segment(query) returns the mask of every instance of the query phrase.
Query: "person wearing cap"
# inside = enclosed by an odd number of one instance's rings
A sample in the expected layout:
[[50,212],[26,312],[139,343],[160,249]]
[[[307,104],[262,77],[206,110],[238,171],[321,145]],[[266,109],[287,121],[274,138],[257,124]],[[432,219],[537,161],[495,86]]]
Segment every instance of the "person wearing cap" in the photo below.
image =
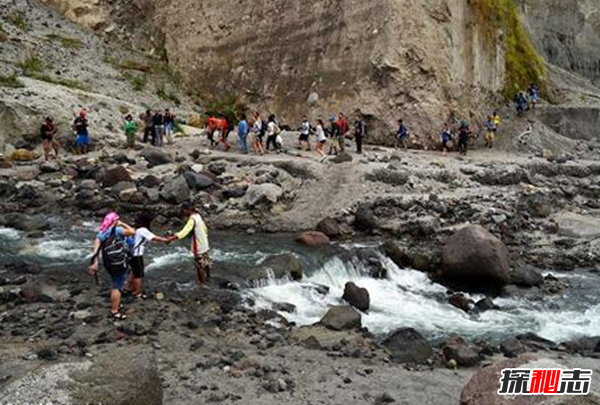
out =
[[59,150],[59,144],[54,138],[57,132],[57,128],[54,124],[52,117],[47,117],[41,126],[40,130],[40,134],[43,142],[43,146],[45,161],[49,160],[51,150],[54,150],[56,160],[58,158]]
[[78,154],[86,154],[88,151],[90,142],[88,129],[88,125],[87,114],[86,110],[81,110],[78,116],[74,122],[74,127],[76,134],[76,148]]
[[194,258],[198,283],[202,287],[210,277],[210,273],[212,262],[209,252],[208,229],[204,221],[199,213],[191,203],[183,203],[181,212],[183,217],[187,218],[187,222],[182,230],[169,238],[170,242],[177,240],[182,240],[186,238],[190,235],[192,236],[191,251]]

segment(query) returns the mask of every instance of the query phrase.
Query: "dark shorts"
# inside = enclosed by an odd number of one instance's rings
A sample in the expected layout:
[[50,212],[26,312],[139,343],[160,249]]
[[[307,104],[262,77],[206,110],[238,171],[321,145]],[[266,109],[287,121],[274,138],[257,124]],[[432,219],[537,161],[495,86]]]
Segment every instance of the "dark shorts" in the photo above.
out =
[[299,137],[299,141],[302,142],[308,142],[309,140],[309,134],[301,134]]
[[134,278],[139,279],[144,278],[144,272],[145,268],[144,263],[143,256],[136,256],[131,258],[130,263],[130,267]]
[[209,253],[205,253],[195,257],[195,266],[197,270],[201,270],[203,271],[210,270],[210,269],[212,265],[212,260],[210,257]]
[[123,290],[128,277],[128,271],[123,271],[120,273],[111,274],[111,288],[114,290],[124,291]]

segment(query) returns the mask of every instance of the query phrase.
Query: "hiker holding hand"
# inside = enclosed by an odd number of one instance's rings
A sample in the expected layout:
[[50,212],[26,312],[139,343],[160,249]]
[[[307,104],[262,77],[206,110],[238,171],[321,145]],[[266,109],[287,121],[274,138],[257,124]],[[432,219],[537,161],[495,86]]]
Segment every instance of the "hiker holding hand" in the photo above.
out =
[[94,244],[93,253],[90,266],[88,270],[90,274],[96,275],[98,271],[98,257],[101,253],[104,267],[110,275],[111,279],[111,290],[110,297],[111,307],[110,314],[113,319],[118,320],[124,320],[128,317],[120,312],[121,293],[127,280],[128,274],[128,250],[126,238],[135,235],[135,230],[131,227],[119,221],[119,214],[112,212],[105,216],[99,229]]

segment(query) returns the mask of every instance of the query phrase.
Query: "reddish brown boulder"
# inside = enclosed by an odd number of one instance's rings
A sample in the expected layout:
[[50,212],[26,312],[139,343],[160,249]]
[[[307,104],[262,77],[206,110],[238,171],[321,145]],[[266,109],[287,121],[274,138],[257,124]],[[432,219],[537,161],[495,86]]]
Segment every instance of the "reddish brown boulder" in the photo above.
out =
[[309,231],[301,234],[296,238],[297,242],[301,243],[308,246],[325,246],[331,244],[330,240],[328,236],[321,232],[313,231]]

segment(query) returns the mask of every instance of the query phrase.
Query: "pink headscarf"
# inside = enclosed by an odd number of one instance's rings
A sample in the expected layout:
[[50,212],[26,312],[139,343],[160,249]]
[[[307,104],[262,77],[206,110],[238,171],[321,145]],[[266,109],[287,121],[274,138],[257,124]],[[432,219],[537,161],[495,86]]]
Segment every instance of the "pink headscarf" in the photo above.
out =
[[109,212],[104,218],[99,229],[99,232],[104,232],[114,226],[119,220],[119,215],[115,212]]

